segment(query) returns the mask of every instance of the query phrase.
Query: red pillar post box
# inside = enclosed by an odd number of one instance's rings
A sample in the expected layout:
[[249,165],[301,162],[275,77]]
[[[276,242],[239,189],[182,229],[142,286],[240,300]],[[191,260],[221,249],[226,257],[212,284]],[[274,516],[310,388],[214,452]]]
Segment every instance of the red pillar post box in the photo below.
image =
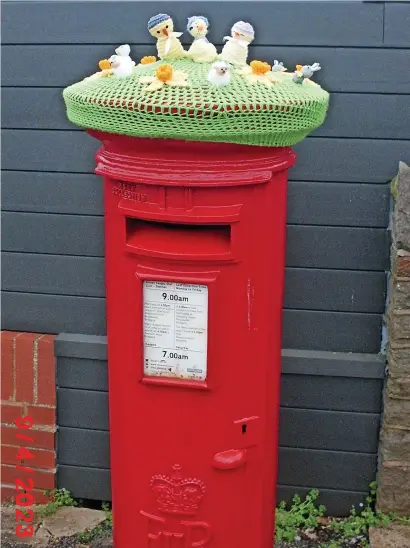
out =
[[295,162],[291,149],[223,144],[141,139],[90,131],[104,144],[97,154],[97,173],[104,177],[109,394],[111,441],[111,465],[115,548],[202,548],[272,548],[277,462],[281,327],[284,270],[287,169]]

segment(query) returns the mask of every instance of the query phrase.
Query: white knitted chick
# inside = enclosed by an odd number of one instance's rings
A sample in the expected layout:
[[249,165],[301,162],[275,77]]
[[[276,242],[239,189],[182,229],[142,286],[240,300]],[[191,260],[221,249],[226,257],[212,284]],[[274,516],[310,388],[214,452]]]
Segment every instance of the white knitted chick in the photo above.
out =
[[242,66],[246,65],[248,53],[248,47],[254,38],[254,30],[251,24],[241,21],[239,21],[233,25],[231,32],[231,36],[225,36],[224,39],[226,42],[219,57],[225,61],[226,61],[237,66]]

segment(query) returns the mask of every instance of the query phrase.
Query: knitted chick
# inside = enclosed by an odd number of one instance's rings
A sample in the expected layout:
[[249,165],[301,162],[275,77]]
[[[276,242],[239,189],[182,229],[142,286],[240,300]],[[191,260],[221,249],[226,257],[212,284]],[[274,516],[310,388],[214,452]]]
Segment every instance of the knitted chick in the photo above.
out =
[[284,68],[283,62],[279,62],[278,60],[274,60],[274,62],[271,69],[272,72],[286,72],[287,70],[285,66]]
[[305,79],[312,83],[315,83],[310,80],[314,73],[322,69],[319,63],[315,63],[312,65],[296,65],[296,69],[292,77],[293,82],[298,84],[302,84]]
[[241,21],[239,21],[233,25],[231,32],[231,36],[225,36],[224,39],[226,42],[219,57],[225,61],[238,66],[242,66],[246,65],[249,45],[254,39],[254,30],[251,24]]
[[183,34],[179,32],[174,32],[174,24],[170,16],[166,14],[157,14],[149,19],[148,24],[148,29],[151,35],[157,39],[157,43],[158,57],[161,59],[181,58],[186,56],[186,53],[181,44],[178,38]]
[[210,43],[206,37],[209,27],[209,23],[207,18],[203,16],[193,16],[188,18],[187,31],[194,37],[194,41],[188,50],[187,54],[194,62],[203,63],[214,61],[217,57],[217,51],[214,45]]
[[115,51],[116,55],[112,55],[109,59],[101,59],[98,64],[101,72],[96,73],[86,79],[90,78],[95,79],[100,77],[115,76],[122,78],[130,76],[132,74],[135,63],[130,56],[130,46],[126,44],[118,47]]
[[112,55],[109,60],[111,67],[113,75],[122,78],[126,77],[131,76],[135,62],[131,59],[130,54],[130,46],[127,44],[118,47],[115,51],[116,55]]

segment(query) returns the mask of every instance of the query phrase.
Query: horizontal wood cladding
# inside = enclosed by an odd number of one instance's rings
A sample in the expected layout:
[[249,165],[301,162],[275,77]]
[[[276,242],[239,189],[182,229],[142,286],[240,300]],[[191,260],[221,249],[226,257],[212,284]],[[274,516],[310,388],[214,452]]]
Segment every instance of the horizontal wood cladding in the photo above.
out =
[[287,219],[289,224],[296,224],[330,226],[378,227],[385,228],[388,223],[388,218],[390,195],[390,188],[389,184],[383,185],[336,182],[314,182],[290,181],[288,185],[288,204]]
[[107,360],[107,336],[92,336],[85,334],[77,333],[73,334],[65,333],[61,333],[55,338],[54,350],[55,356],[61,357],[80,358],[94,360]]
[[[90,358],[83,358],[63,356],[57,356],[57,365],[56,382],[58,389],[74,389],[87,390],[99,392],[108,392],[108,372],[107,361],[102,359]],[[58,352],[58,342],[55,346],[55,352]]]
[[[293,365],[287,365],[286,358],[282,357],[281,398],[281,405],[285,408],[295,408],[362,413],[381,413],[381,393],[383,378],[380,374],[381,367],[376,363],[369,365],[367,373],[363,371],[358,364],[346,363],[349,370],[345,368],[338,371],[332,371],[323,359],[311,363],[312,374],[305,372],[290,374],[286,372],[291,366],[295,370]],[[107,371],[107,365],[105,361],[80,358],[58,357],[57,384],[60,389],[76,389],[96,393],[107,392],[108,388]],[[368,374],[369,378],[363,378],[363,374]],[[310,352],[304,352],[307,356]]]
[[384,45],[396,47],[410,47],[410,3],[409,1],[398,3],[400,2],[389,2],[385,1],[384,26],[384,34],[383,41]]
[[[359,413],[282,407],[280,415],[280,446],[285,447],[349,451],[368,453],[373,453],[377,452],[378,431],[380,418],[380,413]],[[108,392],[59,388],[57,394],[57,422],[60,427],[81,428],[93,430],[109,430],[108,411]]]
[[[322,376],[368,379],[384,379],[385,357],[381,354],[370,354],[340,353],[321,351],[314,351],[290,349],[283,349],[282,354],[282,372],[286,374]],[[56,357],[88,360],[87,365],[91,368],[95,359],[101,366],[107,359],[107,337],[73,333],[60,333],[55,339],[54,351]],[[86,382],[86,375],[81,382]],[[72,385],[62,385],[68,387]]]
[[[322,375],[334,377],[349,377],[365,379],[384,379],[385,375],[385,365],[386,361],[385,356],[381,353],[376,354],[356,353],[339,353],[316,350],[308,351],[288,348],[282,350],[282,371],[288,374],[296,374],[320,376]],[[71,335],[62,334],[56,338],[56,348],[60,348],[63,343],[63,348],[71,348]]]
[[[263,59],[272,63],[274,59],[281,59],[291,71],[299,63],[319,62],[323,68],[314,79],[331,93],[338,92],[404,94],[408,93],[410,78],[410,62],[409,49],[344,47],[313,47],[280,45],[276,46],[250,46],[250,58]],[[124,38],[120,41],[104,45],[21,45],[2,45],[2,85],[9,87],[64,87],[81,80],[98,69],[97,64],[99,59],[110,57],[118,43],[123,43]],[[155,51],[154,44],[138,45],[138,37],[130,42],[133,57],[137,62],[143,55],[152,55]],[[47,59],[47,63],[39,63],[38,59]],[[299,19],[299,14],[295,12],[295,21]]]
[[[305,268],[294,268],[288,267],[286,271],[284,308],[295,309],[382,313],[385,305],[385,273],[375,272]],[[1,264],[2,288],[6,291],[105,298],[104,259],[100,258],[8,252],[3,252]]]
[[[339,489],[344,490],[348,485],[351,490],[366,491],[374,476],[377,458],[377,454],[354,452],[279,447],[279,484],[307,487],[314,485],[319,489],[324,488]],[[59,465],[65,465],[109,469],[109,433],[105,431],[77,428],[59,427],[57,441],[57,458]]]
[[[342,376],[343,370],[338,371],[339,376],[332,376],[324,372],[328,370],[319,360],[316,364],[323,375],[295,374],[283,373],[287,369],[282,356],[281,403],[282,408],[319,409],[330,411],[337,411],[380,414],[383,379]],[[358,373],[358,368],[353,373]]]
[[[90,297],[78,297],[29,293],[2,292],[2,312],[3,328],[8,330],[33,331],[44,333],[79,332],[92,335],[102,335],[106,334],[105,313],[105,303],[103,299]],[[341,352],[378,353],[380,349],[382,318],[380,314],[299,310],[285,309],[283,317],[284,325],[282,343],[283,348],[295,348]]]
[[101,177],[91,174],[35,172],[13,171],[2,171],[2,211],[12,211],[63,214],[94,215],[103,215],[103,186]]
[[[388,235],[386,230],[381,228],[332,227],[299,225],[289,225],[287,229],[287,254],[286,263],[288,267],[299,267],[385,271],[388,267]],[[12,212],[4,212],[2,216],[3,236],[3,251],[28,253],[83,256],[92,257],[103,257],[104,251],[103,216],[66,215]]]
[[[383,185],[339,182],[290,181],[288,185],[288,206],[287,219],[289,224],[332,226],[375,227],[383,228],[387,227],[390,195],[390,188],[388,184]],[[101,178],[92,174],[48,173],[38,172],[2,171],[2,211],[89,215],[103,215],[103,187]]]
[[[63,487],[68,488],[73,496],[77,498],[111,501],[110,471],[108,469],[92,468],[88,468],[81,466],[59,465],[57,471],[57,487],[61,488]],[[325,505],[328,514],[332,516],[343,516],[348,515],[353,505],[357,506],[364,501],[368,491],[343,490],[339,489],[321,489],[320,488],[319,503]],[[294,494],[298,493],[303,496],[307,494],[313,487],[288,486],[279,484],[277,487],[277,501],[283,500],[290,502]]]
[[[210,41],[220,43],[236,20],[251,20],[257,30],[255,44],[266,44],[270,43],[287,44],[334,46],[381,46],[383,42],[383,4],[373,4],[333,2],[308,3],[244,1],[238,2],[223,2],[209,1],[206,6],[206,15],[211,21]],[[40,43],[59,44],[123,43],[137,40],[148,43],[153,42],[146,29],[147,22],[152,13],[171,11],[177,31],[185,29],[187,17],[192,16],[192,5],[188,2],[174,2],[171,9],[169,2],[137,2],[126,2],[119,11],[117,2],[60,2],[41,3],[5,3],[3,10],[4,32],[3,43],[28,44]],[[47,33],[43,33],[44,21],[48,21]],[[81,26],[77,21],[81,10]],[[96,26],[96,12],[100,21]],[[186,41],[188,35],[184,34],[182,39]]]
[[[309,137],[294,147],[298,157],[296,164],[289,172],[289,180],[312,181],[386,183],[396,174],[399,160],[410,163],[410,150],[409,141],[403,140],[325,138]],[[75,131],[29,130],[16,130],[6,129],[2,131],[3,170],[79,173],[93,173],[95,166],[94,155],[100,143],[84,132]]]
[[[328,115],[323,125],[314,132],[314,136],[329,137],[401,139],[409,139],[410,111],[410,95],[332,93]],[[2,128],[22,129],[26,128],[48,130],[81,130],[68,121],[62,96],[62,88],[50,88],[15,87],[2,89]],[[356,120],[359,112],[360,123]]]
[[57,488],[65,488],[69,490],[73,497],[101,501],[111,501],[110,470],[106,469],[90,468],[82,466],[72,466],[60,465],[57,467],[56,478]]
[[[385,374],[385,359],[384,355],[345,353],[288,349],[282,349],[281,405],[285,408],[296,408],[363,413],[381,413],[381,388]],[[76,389],[84,392],[88,390],[94,394],[108,392],[107,363],[107,337],[62,333],[56,336],[54,349],[57,360],[57,385],[59,389]]]

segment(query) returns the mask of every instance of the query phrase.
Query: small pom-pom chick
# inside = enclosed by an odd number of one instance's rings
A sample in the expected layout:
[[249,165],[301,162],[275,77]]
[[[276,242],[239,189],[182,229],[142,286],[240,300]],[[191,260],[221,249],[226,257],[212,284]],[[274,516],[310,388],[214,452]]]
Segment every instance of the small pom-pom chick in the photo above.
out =
[[218,61],[213,64],[208,74],[207,78],[209,83],[216,86],[221,87],[227,86],[230,82],[231,77],[230,72],[229,66],[226,62],[222,61]]
[[158,58],[163,59],[182,58],[187,55],[178,38],[183,34],[179,32],[174,32],[174,24],[170,16],[166,14],[157,14],[149,19],[148,24],[148,30],[151,35],[157,39],[157,44]]
[[220,55],[220,58],[227,62],[238,66],[242,66],[246,65],[248,53],[248,46],[254,39],[254,30],[251,24],[240,20],[239,22],[235,23],[231,29],[231,36],[225,36],[224,38],[225,44]]
[[127,44],[120,46],[115,50],[116,55],[112,55],[109,60],[111,67],[113,75],[122,78],[126,77],[131,76],[135,62],[131,59],[130,54],[130,46]]
[[187,31],[194,37],[194,41],[186,54],[195,62],[202,63],[211,62],[217,58],[217,51],[214,45],[210,43],[206,37],[209,27],[209,22],[207,18],[203,16],[193,16],[188,18]]
[[315,63],[312,65],[297,65],[296,70],[293,74],[292,79],[296,84],[302,84],[305,79],[312,83],[309,79],[313,76],[314,72],[321,70],[321,67],[319,63]]

